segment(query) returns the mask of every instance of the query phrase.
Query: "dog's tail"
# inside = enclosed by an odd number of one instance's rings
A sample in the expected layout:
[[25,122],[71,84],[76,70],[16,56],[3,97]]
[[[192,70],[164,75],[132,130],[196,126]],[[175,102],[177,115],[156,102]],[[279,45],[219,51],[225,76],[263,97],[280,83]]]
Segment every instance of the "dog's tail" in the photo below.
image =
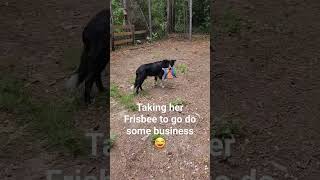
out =
[[69,89],[74,89],[78,86],[79,82],[78,84],[79,79],[79,75],[78,73],[74,73],[67,81],[65,85],[66,88]]

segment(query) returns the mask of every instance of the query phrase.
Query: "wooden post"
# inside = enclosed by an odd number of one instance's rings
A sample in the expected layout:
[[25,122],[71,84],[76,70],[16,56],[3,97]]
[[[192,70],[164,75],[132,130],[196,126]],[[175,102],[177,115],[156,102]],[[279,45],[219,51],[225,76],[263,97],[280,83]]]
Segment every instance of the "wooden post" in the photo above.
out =
[[134,25],[130,25],[132,33],[132,36],[133,42],[132,42],[134,46],[135,44],[135,26]]
[[189,0],[189,39],[191,42],[192,38],[192,0]]
[[151,9],[151,0],[148,0],[148,6],[149,20],[149,29],[150,27],[149,31],[150,39],[152,42],[152,24]]

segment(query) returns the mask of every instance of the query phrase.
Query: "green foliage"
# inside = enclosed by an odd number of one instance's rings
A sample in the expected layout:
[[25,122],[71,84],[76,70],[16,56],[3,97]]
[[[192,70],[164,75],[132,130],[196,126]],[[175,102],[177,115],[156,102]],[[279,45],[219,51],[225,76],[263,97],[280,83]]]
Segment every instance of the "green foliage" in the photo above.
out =
[[193,0],[193,32],[200,33],[209,33],[210,31],[210,0]]
[[188,8],[187,2],[186,2],[183,0],[178,0],[176,1],[175,12],[175,31],[179,33],[182,33],[186,31],[187,26],[189,19],[188,21],[187,11],[186,11]]
[[188,103],[186,101],[179,97],[176,98],[170,102],[173,106],[181,105],[185,105]]
[[[154,40],[162,39],[165,36],[167,23],[167,1],[163,0],[159,1],[152,0],[151,3],[152,11],[151,9],[152,17],[152,27],[153,33],[151,38]],[[197,33],[208,33],[210,29],[210,0],[193,0],[193,31]],[[134,25],[139,28],[146,28],[146,24],[148,24],[148,1],[144,0],[137,0],[133,1],[129,1],[128,6],[128,14],[132,16],[128,17],[131,18]],[[175,20],[174,29],[177,33],[188,32],[189,16],[189,11],[188,2],[184,0],[175,0],[174,16]],[[112,0],[112,7],[114,24],[119,25],[123,24],[123,8],[120,0]]]
[[27,113],[32,111],[33,107],[29,105],[31,105],[31,99],[28,93],[24,87],[24,83],[15,79],[12,77],[7,77],[1,76],[0,83],[0,109],[15,113],[20,112]]
[[152,37],[155,39],[159,39],[161,38],[165,35],[166,27],[166,1],[152,1],[152,7],[153,25],[153,29],[156,35],[156,36]]
[[239,136],[242,134],[243,128],[241,122],[241,118],[236,114],[226,114],[218,118],[216,117],[214,121],[214,124],[212,132],[213,137],[216,137],[224,139],[228,138],[232,138],[232,136]]
[[230,10],[226,10],[223,16],[222,21],[222,27],[224,32],[229,33],[236,33],[240,32],[241,20],[241,18],[236,14],[232,11]]
[[187,72],[188,68],[186,64],[178,64],[176,67],[177,72],[183,74],[185,74]]
[[112,0],[112,10],[113,24],[116,25],[122,25],[123,23],[124,17],[123,10],[120,0]]
[[154,144],[154,143],[157,138],[161,138],[165,139],[165,137],[163,135],[159,134],[152,134],[151,139],[151,143]]
[[[192,16],[193,16],[192,20],[193,22],[192,26],[193,28],[193,32],[198,33],[209,33],[210,31],[210,1],[208,0],[193,0],[193,5],[192,12],[193,10]],[[188,27],[189,21],[189,9],[188,4],[189,3],[184,0],[176,0],[175,9],[175,31],[180,33],[189,31]]]
[[79,107],[78,99],[69,97],[62,97],[63,100],[51,102],[35,102],[27,90],[23,81],[20,81],[12,77],[1,76],[0,83],[0,109],[15,114],[17,118],[17,124],[23,126],[27,124],[34,136],[45,140],[50,149],[62,150],[63,152],[67,152],[73,155],[78,155],[84,153],[87,146],[83,133],[76,128],[73,123],[73,114]]
[[119,87],[113,84],[111,84],[110,91],[110,97],[112,97],[119,101],[123,106],[132,111],[136,111],[138,110],[138,106],[135,104],[134,99],[134,94],[127,94],[121,91]]
[[35,114],[36,115],[33,121],[33,127],[36,132],[41,136],[46,136],[50,148],[55,149],[62,149],[74,155],[83,154],[87,145],[85,140],[84,133],[74,127],[73,115],[72,111],[68,111],[63,104],[61,104],[58,102],[52,102],[54,103],[45,104],[41,106]]
[[114,145],[118,137],[116,134],[110,134],[110,137],[107,139],[105,139],[104,143],[104,147],[109,153],[111,149]]
[[[152,24],[152,29],[153,33],[151,38],[154,40],[157,40],[162,38],[165,36],[166,28],[166,1],[153,1],[151,2]],[[137,8],[141,8],[142,11],[145,18],[148,18],[148,1],[144,0],[137,0],[139,7],[135,7]],[[141,16],[140,14],[136,14],[134,15]],[[148,19],[145,19],[145,20],[149,22]]]

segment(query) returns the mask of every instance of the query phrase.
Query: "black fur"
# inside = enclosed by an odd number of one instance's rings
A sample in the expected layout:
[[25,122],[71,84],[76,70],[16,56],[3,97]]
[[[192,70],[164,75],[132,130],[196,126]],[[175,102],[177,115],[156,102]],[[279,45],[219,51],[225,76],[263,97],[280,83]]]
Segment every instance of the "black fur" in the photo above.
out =
[[153,63],[145,64],[141,65],[136,71],[136,77],[134,85],[134,88],[137,94],[139,93],[139,89],[142,90],[142,85],[145,79],[149,76],[154,76],[155,78],[155,80],[156,82],[158,77],[161,81],[164,73],[162,69],[163,68],[168,68],[170,64],[170,66],[174,66],[174,64],[176,60],[161,60],[163,61],[158,61]]
[[84,97],[86,103],[90,103],[91,99],[90,95],[93,83],[96,83],[97,88],[101,91],[105,91],[101,78],[101,72],[105,69],[107,64],[110,60],[110,10],[106,9],[100,12],[94,17],[91,19],[84,29],[82,35],[83,45],[84,43],[83,51],[81,57],[81,61],[78,69],[76,73],[78,74],[78,80],[76,84],[78,87],[84,80],[85,84],[85,88]]

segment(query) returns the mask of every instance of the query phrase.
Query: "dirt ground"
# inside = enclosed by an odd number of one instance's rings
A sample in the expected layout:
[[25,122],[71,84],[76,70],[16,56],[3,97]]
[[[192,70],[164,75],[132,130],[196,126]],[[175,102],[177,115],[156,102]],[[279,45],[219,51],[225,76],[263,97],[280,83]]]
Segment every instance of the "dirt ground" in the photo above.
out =
[[176,66],[183,64],[187,65],[188,69],[185,74],[178,74],[178,78],[165,82],[165,89],[159,86],[155,87],[153,78],[149,77],[143,85],[145,95],[136,97],[134,102],[143,104],[152,103],[160,105],[165,105],[178,97],[187,102],[182,113],[174,112],[165,115],[169,117],[176,116],[186,117],[189,113],[195,117],[198,113],[198,121],[194,124],[181,124],[173,126],[175,128],[190,129],[194,129],[194,135],[169,135],[165,136],[168,145],[162,150],[155,149],[151,142],[150,136],[140,135],[126,135],[126,128],[153,128],[154,126],[158,128],[171,128],[171,124],[154,125],[142,124],[130,124],[124,122],[124,115],[143,114],[147,116],[160,116],[161,112],[131,112],[123,108],[118,102],[113,99],[111,107],[111,133],[116,134],[118,138],[111,152],[111,179],[209,179],[209,116],[209,80],[210,63],[209,58],[209,38],[201,37],[197,37],[192,42],[185,40],[181,40],[174,38],[157,42],[151,45],[147,45],[132,49],[128,48],[113,52],[111,66],[111,83],[115,84],[120,87],[121,91],[128,93],[134,92],[130,88],[135,77],[135,70],[142,64],[156,61],[164,59],[177,59]]
[[[236,138],[236,143],[232,145],[232,156],[227,159],[223,157],[211,157],[212,163],[212,176],[216,178],[223,175],[233,179],[237,179],[250,174],[250,170],[256,170],[257,179],[265,175],[271,176],[275,179],[284,180],[298,179],[315,180],[320,179],[320,158],[319,154],[320,144],[319,116],[320,100],[320,74],[318,69],[320,61],[319,39],[320,17],[320,1],[312,0],[299,1],[295,0],[265,0],[255,1],[251,0],[239,1],[227,0],[229,1],[214,1],[212,8],[213,26],[211,43],[212,67],[212,85],[213,105],[212,114],[214,118],[211,124],[213,128],[223,114],[240,114],[242,117],[241,121],[244,127],[242,136]],[[223,31],[224,15],[227,11],[231,11],[241,20],[240,31],[236,33],[227,33]]]
[[[82,29],[91,17],[106,6],[106,1],[97,1],[47,0],[37,0],[33,1],[19,0],[0,1],[0,37],[1,41],[0,46],[0,71],[9,73],[30,85],[29,88],[34,98],[49,101],[53,98],[59,98],[64,92],[64,82],[72,70],[66,70],[64,52],[73,48],[82,48],[81,37]],[[58,151],[49,151],[41,138],[35,141],[32,133],[24,127],[17,126],[17,117],[13,114],[0,110],[0,128],[1,140],[0,163],[0,179],[11,180],[22,179],[27,180],[46,179],[47,170],[58,169],[63,170],[65,175],[75,175],[77,169],[81,171],[81,175],[99,175],[99,170],[106,168],[105,158],[101,157],[97,158],[87,157],[74,157],[66,155]],[[88,109],[84,108],[78,114],[75,120],[77,123],[77,127],[87,132],[104,132],[105,122],[107,117],[105,107],[98,107],[90,106]],[[93,130],[99,125],[99,130]]]

